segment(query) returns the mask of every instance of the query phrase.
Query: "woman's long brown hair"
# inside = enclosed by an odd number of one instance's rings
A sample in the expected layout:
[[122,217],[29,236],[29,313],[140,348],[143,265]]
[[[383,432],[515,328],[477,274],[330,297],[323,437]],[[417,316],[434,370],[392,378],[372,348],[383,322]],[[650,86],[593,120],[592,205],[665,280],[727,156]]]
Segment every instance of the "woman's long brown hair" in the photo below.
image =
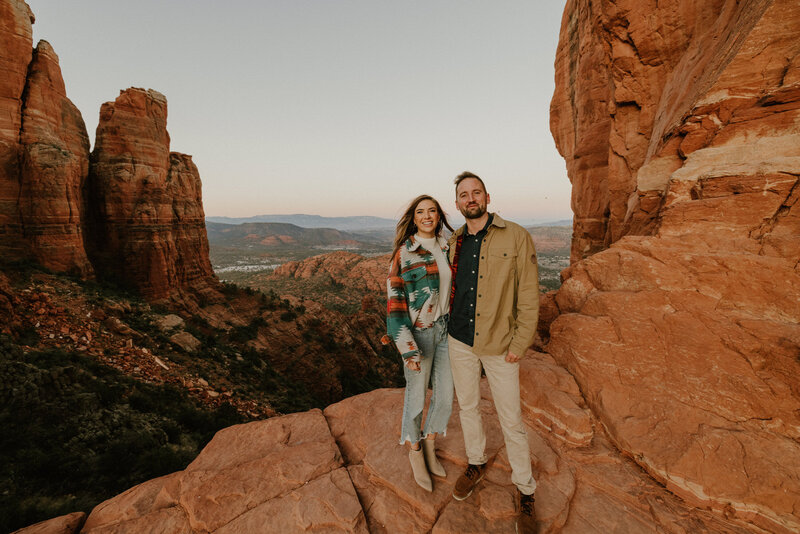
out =
[[434,233],[437,237],[441,236],[442,227],[446,226],[451,232],[454,231],[447,219],[446,213],[442,209],[438,201],[429,195],[420,195],[411,201],[411,202],[396,226],[396,233],[393,248],[393,256],[408,238],[416,233],[417,228],[414,222],[414,215],[417,207],[423,200],[431,200],[435,205],[439,216],[439,220],[435,228]]

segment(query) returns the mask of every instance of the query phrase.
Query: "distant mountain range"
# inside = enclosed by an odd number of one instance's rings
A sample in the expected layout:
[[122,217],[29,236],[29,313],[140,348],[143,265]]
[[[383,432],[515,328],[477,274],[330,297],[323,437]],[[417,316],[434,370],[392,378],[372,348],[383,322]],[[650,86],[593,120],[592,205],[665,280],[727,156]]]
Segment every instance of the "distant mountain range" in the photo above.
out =
[[510,220],[527,228],[534,227],[558,227],[567,226],[571,228],[573,224],[572,219],[564,219],[552,221],[553,220],[531,219],[517,219],[512,217]]
[[[286,223],[305,228],[331,228],[343,231],[356,232],[365,232],[369,234],[377,230],[394,230],[398,221],[392,219],[370,216],[328,217],[306,214],[268,214],[249,217],[232,217],[212,216],[206,217],[206,221],[234,225],[248,223]],[[510,219],[524,226],[572,226],[572,219],[567,219],[552,221],[544,221],[540,219]],[[455,220],[454,224],[463,224],[462,220]]]
[[230,224],[207,221],[206,225],[209,242],[212,246],[265,246],[269,248],[283,246],[310,246],[343,245],[358,246],[360,242],[372,241],[369,237],[356,235],[329,227],[321,228],[309,228],[287,223],[254,223]]
[[206,217],[206,221],[226,224],[261,223],[286,223],[305,228],[332,228],[344,231],[359,231],[385,229],[392,229],[396,226],[397,222],[391,219],[369,216],[331,217],[325,217],[317,215],[301,214],[290,214],[286,215],[260,215],[249,217]]

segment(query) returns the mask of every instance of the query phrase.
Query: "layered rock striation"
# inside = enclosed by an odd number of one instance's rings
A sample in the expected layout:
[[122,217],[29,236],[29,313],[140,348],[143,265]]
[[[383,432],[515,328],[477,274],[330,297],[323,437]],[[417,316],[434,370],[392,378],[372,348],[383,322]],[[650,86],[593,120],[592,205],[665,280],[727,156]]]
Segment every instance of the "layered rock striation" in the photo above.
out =
[[174,290],[195,286],[203,290],[212,290],[215,282],[208,254],[209,247],[206,235],[199,174],[190,156],[169,151],[170,139],[166,129],[167,99],[157,91],[131,88],[121,92],[117,100],[102,105],[92,158],[89,180],[89,206],[92,213],[92,243],[90,254],[94,263],[101,266],[104,273],[121,279],[150,299],[170,299]]
[[22,151],[18,208],[24,236],[32,256],[41,264],[54,271],[75,273],[86,276],[93,271],[86,254],[83,231],[84,225],[84,195],[89,162],[89,140],[81,113],[67,97],[57,55],[47,41],[40,41],[34,51],[29,70],[23,101],[22,127],[20,140]]
[[18,201],[20,192],[20,132],[22,123],[23,93],[26,85],[28,68],[32,57],[32,24],[34,17],[26,2],[5,0],[0,3],[0,83],[0,253],[4,256],[18,256],[24,253],[25,249],[19,211]]
[[0,208],[0,251],[5,259],[34,260],[53,270],[88,275],[93,271],[86,257],[83,241],[81,199],[88,170],[89,141],[81,115],[67,97],[56,54],[47,41],[42,41],[32,50],[32,29],[33,15],[24,1],[7,0],[0,3],[0,69],[3,73],[0,89]]
[[556,64],[556,89],[551,108],[551,128],[573,184],[575,227],[571,265],[555,300],[561,315],[551,324],[549,352],[572,373],[613,443],[666,487],[690,502],[746,519],[771,532],[800,531],[800,191],[800,4],[792,0],[691,2],[680,0],[646,4],[623,1],[569,0],[564,16]]
[[167,101],[158,92],[132,88],[121,92],[117,101],[103,105],[90,167],[89,138],[80,112],[67,97],[56,53],[45,40],[32,49],[33,14],[23,0],[1,0],[0,5],[0,127],[0,254],[5,262],[30,259],[53,271],[112,279],[133,288],[150,300],[172,299],[194,310],[197,301],[216,298],[218,284],[209,263],[199,174],[189,155],[169,152],[169,136],[166,129]]

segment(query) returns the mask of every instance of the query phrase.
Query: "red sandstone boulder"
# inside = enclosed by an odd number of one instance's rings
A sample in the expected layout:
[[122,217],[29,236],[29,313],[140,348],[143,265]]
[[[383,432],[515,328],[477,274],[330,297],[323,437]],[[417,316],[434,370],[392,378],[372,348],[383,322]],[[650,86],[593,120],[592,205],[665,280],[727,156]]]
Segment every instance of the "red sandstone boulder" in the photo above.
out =
[[86,514],[82,512],[76,512],[70,514],[44,521],[16,531],[11,534],[77,534],[80,530],[86,518]]
[[93,218],[94,233],[91,257],[99,274],[120,279],[137,290],[148,299],[184,298],[183,291],[191,289],[207,293],[212,292],[218,283],[214,277],[208,256],[208,246],[201,199],[201,184],[197,169],[189,156],[169,152],[169,136],[166,129],[167,109],[166,97],[155,91],[132,88],[121,92],[117,99],[102,106],[92,158],[89,183],[91,208],[96,211]]
[[562,367],[557,364],[548,354],[529,351],[528,357],[520,363],[520,382],[522,406],[529,420],[538,424],[539,428],[573,446],[585,446],[590,444],[594,434],[591,422],[590,412],[587,408],[581,392],[572,376]]
[[692,504],[711,507],[730,517],[741,517],[771,532],[800,531],[800,253],[800,58],[800,3],[790,0],[700,3],[676,0],[645,6],[625,1],[592,3],[576,0],[567,3],[556,65],[557,86],[551,109],[551,127],[558,146],[567,161],[576,213],[573,262],[555,299],[561,314],[552,324],[549,352],[574,375],[592,412],[608,431],[611,442],[669,489]]
[[163,532],[210,532],[242,533],[262,531],[268,523],[268,530],[283,532],[303,532],[326,528],[346,532],[366,532],[365,518],[335,442],[320,411],[313,411],[232,427],[219,432],[194,461],[183,471],[144,483],[96,507],[89,516],[82,532],[89,534],[140,531]]
[[[775,530],[793,530],[793,511],[800,500],[800,472],[798,370],[800,280],[789,263],[762,256],[692,251],[680,240],[627,238],[572,268],[583,271],[594,284],[580,307],[559,317],[552,325],[549,351],[573,373],[595,414],[602,420],[616,444],[674,492],[694,503],[719,507]],[[775,285],[776,279],[790,283]]]

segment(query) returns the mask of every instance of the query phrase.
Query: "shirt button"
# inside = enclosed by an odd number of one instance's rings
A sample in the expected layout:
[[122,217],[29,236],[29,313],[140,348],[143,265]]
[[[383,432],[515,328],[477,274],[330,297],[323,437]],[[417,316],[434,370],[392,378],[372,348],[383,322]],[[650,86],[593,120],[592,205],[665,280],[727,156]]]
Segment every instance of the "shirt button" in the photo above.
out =
[[475,272],[473,269],[472,274],[475,274]]
[[483,295],[479,294],[478,293],[478,297],[481,297]]
[[474,320],[470,319],[470,323],[474,322],[472,321]]
[[478,336],[480,334],[477,332],[475,332],[475,336]]
[[471,288],[471,291],[474,291],[474,288]]
[[478,277],[482,279],[484,277],[481,275]]

